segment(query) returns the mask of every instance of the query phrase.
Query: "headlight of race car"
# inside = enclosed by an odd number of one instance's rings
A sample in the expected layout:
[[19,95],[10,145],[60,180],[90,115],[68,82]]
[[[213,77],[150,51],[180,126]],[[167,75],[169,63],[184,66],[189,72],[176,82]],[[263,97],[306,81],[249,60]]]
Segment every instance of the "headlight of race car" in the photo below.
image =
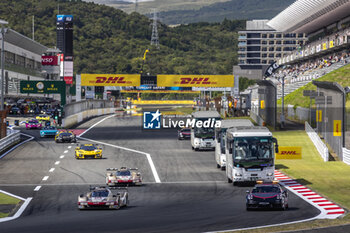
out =
[[249,194],[247,197],[248,200],[252,200],[253,198],[252,194]]
[[278,194],[276,198],[278,199],[282,199],[282,194]]
[[72,134],[69,136],[72,138],[74,138],[74,135]]
[[195,140],[194,138],[194,144],[199,145],[200,143],[200,139],[196,138]]
[[240,177],[243,175],[239,173],[236,173],[235,176]]
[[83,157],[83,154],[79,154],[79,157]]

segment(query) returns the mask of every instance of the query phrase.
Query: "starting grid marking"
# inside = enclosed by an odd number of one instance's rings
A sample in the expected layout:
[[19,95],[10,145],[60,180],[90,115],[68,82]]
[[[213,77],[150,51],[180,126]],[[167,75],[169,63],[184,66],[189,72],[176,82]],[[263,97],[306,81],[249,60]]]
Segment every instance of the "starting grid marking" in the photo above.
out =
[[345,210],[336,204],[321,196],[305,186],[300,184],[296,181],[284,174],[277,170],[275,170],[275,178],[279,181],[281,185],[285,186],[287,189],[303,199],[313,206],[321,211],[321,213],[317,219],[333,219],[337,218],[342,215],[345,214]]

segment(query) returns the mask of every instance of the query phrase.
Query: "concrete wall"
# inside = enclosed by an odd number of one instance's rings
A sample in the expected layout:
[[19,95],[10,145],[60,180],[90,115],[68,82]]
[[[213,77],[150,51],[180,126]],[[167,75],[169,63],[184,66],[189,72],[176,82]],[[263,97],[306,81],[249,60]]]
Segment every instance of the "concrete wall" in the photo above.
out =
[[113,101],[99,100],[83,100],[85,101],[76,102],[68,104],[64,107],[65,116],[69,116],[86,111],[87,110],[99,109],[112,108],[114,107],[114,103]]
[[87,110],[68,116],[63,119],[62,126],[66,128],[69,128],[83,121],[92,117],[99,116],[107,114],[111,114],[115,112],[115,108],[103,108],[101,109],[91,109]]

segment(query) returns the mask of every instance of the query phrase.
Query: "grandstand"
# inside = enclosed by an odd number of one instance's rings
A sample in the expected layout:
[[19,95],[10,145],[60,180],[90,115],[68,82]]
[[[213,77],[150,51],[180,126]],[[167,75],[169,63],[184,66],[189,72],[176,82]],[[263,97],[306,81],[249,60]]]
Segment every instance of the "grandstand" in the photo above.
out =
[[[285,78],[285,95],[307,84],[307,83],[343,66],[350,63],[350,1],[346,0],[298,0],[291,5],[267,23],[268,25],[276,30],[283,32],[306,33],[308,37],[308,41],[303,46],[299,46],[296,50],[290,52],[281,57],[277,62],[283,68],[271,78],[277,80],[284,76]],[[278,85],[278,98],[282,97],[281,89],[281,85]]]

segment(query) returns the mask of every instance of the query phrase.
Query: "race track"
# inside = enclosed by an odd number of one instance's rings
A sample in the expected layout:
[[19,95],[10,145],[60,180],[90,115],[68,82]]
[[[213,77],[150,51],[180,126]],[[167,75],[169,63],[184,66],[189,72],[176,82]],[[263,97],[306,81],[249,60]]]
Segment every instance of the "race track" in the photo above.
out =
[[[0,223],[1,232],[112,232],[199,232],[216,231],[290,222],[315,217],[319,211],[290,192],[289,199],[290,210],[284,211],[262,210],[246,212],[245,207],[245,191],[252,187],[234,187],[226,182],[225,172],[216,168],[213,151],[193,152],[189,141],[177,141],[177,130],[141,131],[141,117],[111,117],[102,121],[103,116],[86,122],[78,127],[85,130],[96,123],[100,122],[83,135],[79,143],[87,143],[86,139],[98,141],[104,148],[103,152],[104,160],[75,160],[74,155],[75,144],[56,144],[52,138],[41,139],[37,130],[23,132],[33,135],[35,139],[21,146],[0,160],[0,189],[10,192],[25,198],[34,197],[20,218],[8,222]],[[119,210],[104,210],[78,211],[77,206],[77,196],[89,190],[89,185],[104,185],[106,168],[123,166],[138,167],[143,176],[144,185],[140,187],[129,187],[130,206]],[[154,169],[150,166],[150,159],[154,163]],[[33,190],[41,185],[38,191]],[[48,180],[42,180],[46,176]]]

